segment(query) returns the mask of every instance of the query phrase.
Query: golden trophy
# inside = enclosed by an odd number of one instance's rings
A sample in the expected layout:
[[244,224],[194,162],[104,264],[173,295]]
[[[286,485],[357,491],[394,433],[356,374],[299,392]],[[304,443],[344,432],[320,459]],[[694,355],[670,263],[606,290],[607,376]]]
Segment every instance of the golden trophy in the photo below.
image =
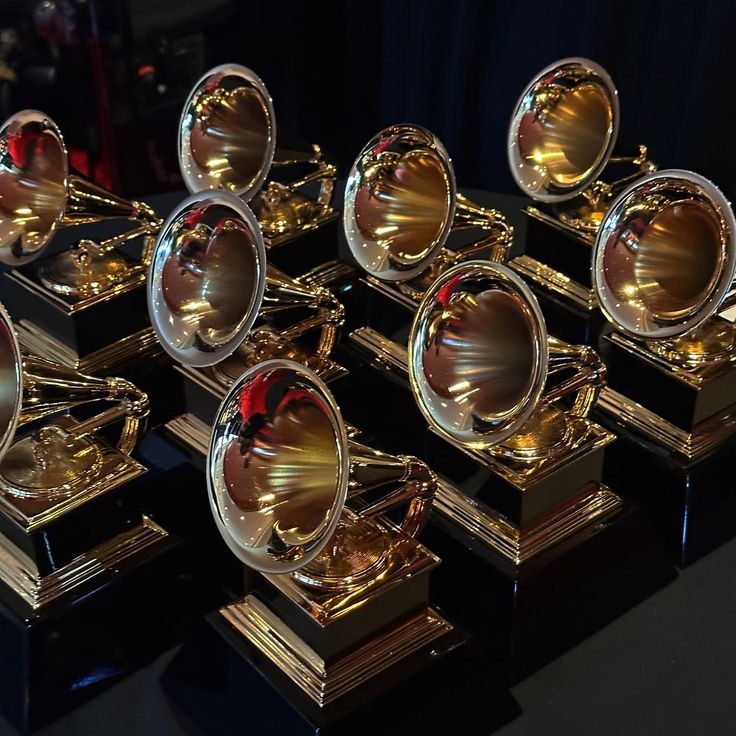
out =
[[[365,358],[363,371],[351,368],[354,421],[392,446],[430,458],[439,478],[429,539],[445,560],[466,568],[475,585],[467,594],[458,591],[447,566],[436,576],[438,602],[470,631],[485,640],[510,667],[512,679],[524,676],[592,629],[599,627],[671,576],[671,566],[652,547],[643,519],[603,482],[604,459],[615,436],[589,418],[605,383],[606,367],[590,346],[569,344],[549,335],[539,304],[531,289],[508,267],[488,261],[466,261],[445,271],[426,292],[419,306],[405,347],[367,327],[350,333],[351,344]],[[386,420],[386,406],[403,420],[398,424]],[[360,402],[362,384],[374,387],[370,397]],[[380,382],[381,407],[374,409],[377,378]],[[608,576],[624,576],[620,586],[608,586]],[[414,401],[407,398],[410,383]]]
[[[621,452],[636,453],[641,471],[629,485],[632,493],[639,491],[642,505],[650,507],[653,519],[661,525],[667,516],[678,520],[675,528],[668,530],[682,562],[691,561],[698,545],[696,524],[701,518],[704,537],[715,525],[689,509],[705,509],[723,483],[718,467],[729,462],[736,423],[735,331],[728,309],[734,305],[734,284],[736,275],[735,220],[729,201],[712,182],[690,171],[662,170],[631,185],[611,205],[602,222],[594,247],[593,282],[601,309],[614,329],[600,340],[610,371],[610,382],[601,395],[600,408],[628,440]],[[650,499],[652,478],[671,476],[669,499]],[[665,514],[663,510],[669,504],[678,503],[677,514]]]
[[[0,262],[13,268],[3,276],[3,296],[17,324],[21,343],[37,354],[77,369],[105,373],[140,358],[156,349],[156,341],[146,323],[143,285],[153,240],[162,220],[143,202],[125,200],[70,172],[66,148],[58,126],[47,116],[35,110],[24,110],[10,117],[0,129]],[[47,249],[55,232],[62,227],[120,219],[134,223],[130,229],[101,241],[80,240],[70,249],[35,262]],[[135,260],[119,249],[137,238],[144,242],[140,257]],[[96,329],[102,319],[106,325],[104,332]]]
[[151,324],[164,350],[176,361],[176,370],[183,376],[187,411],[166,425],[172,434],[204,455],[214,413],[235,379],[247,368],[271,357],[297,360],[313,369],[325,380],[334,380],[346,372],[330,358],[345,311],[329,290],[307,285],[282,273],[268,263],[260,227],[252,211],[239,197],[227,191],[204,191],[187,197],[165,221],[153,250],[148,281],[148,302]]
[[[250,708],[258,708],[263,687],[269,692],[268,703],[275,693],[296,709],[316,728],[356,707],[356,699],[371,703],[377,694],[442,658],[456,635],[452,627],[428,602],[429,576],[440,560],[415,539],[429,515],[437,478],[424,463],[413,457],[388,455],[356,442],[327,386],[309,369],[292,361],[270,360],[249,369],[233,385],[215,418],[207,459],[207,486],[213,516],[229,549],[249,568],[260,573],[246,597],[210,616],[211,627],[226,632],[227,648],[239,652],[235,666],[252,669],[261,674],[247,691],[227,693],[237,704],[248,695]],[[400,522],[389,521],[386,515],[399,507],[406,508]],[[281,713],[274,713],[276,729],[281,731]]]
[[185,103],[179,125],[178,146],[180,169],[187,188],[192,194],[203,190],[224,190],[237,195],[250,204],[262,228],[265,246],[272,261],[291,275],[298,275],[334,257],[336,234],[324,229],[339,218],[332,204],[336,168],[325,159],[320,147],[315,144],[303,151],[301,144],[277,143],[275,114],[272,99],[262,80],[251,69],[235,64],[224,64],[211,69],[198,80]]
[[[451,159],[439,139],[429,131],[418,125],[392,125],[381,131],[366,144],[354,162],[346,184],[343,221],[345,234],[351,253],[365,273],[365,284],[413,311],[426,289],[440,273],[459,261],[485,253],[493,260],[504,261],[511,244],[513,230],[500,211],[474,204],[458,191]],[[447,247],[448,236],[463,230],[481,231],[482,237],[458,250]]]
[[[529,222],[525,255],[513,259],[511,266],[550,295],[587,312],[597,308],[590,278],[591,248],[598,228],[613,197],[632,181],[656,169],[643,145],[630,155],[619,154],[615,149],[619,126],[618,93],[608,73],[595,62],[582,58],[566,58],[553,63],[535,75],[520,95],[509,125],[507,148],[510,170],[522,192],[537,202],[525,209]],[[606,169],[627,169],[620,179],[608,182],[600,178]]]

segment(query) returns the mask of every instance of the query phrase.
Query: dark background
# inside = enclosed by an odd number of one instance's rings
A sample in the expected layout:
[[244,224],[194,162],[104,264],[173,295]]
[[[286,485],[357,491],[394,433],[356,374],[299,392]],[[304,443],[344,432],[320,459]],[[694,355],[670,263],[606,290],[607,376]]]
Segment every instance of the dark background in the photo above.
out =
[[[730,194],[734,105],[731,84],[736,58],[732,32],[736,24],[736,4],[728,1],[622,0],[603,2],[520,0],[376,0],[369,2],[326,0],[137,0],[5,2],[2,25],[22,30],[24,53],[5,54],[18,69],[18,82],[0,97],[4,113],[25,106],[41,107],[58,121],[71,148],[80,149],[82,165],[87,154],[95,177],[128,195],[180,188],[175,157],[175,132],[181,107],[191,84],[209,67],[229,60],[251,66],[265,81],[274,99],[278,125],[321,144],[339,163],[343,175],[365,141],[386,124],[417,122],[438,133],[453,157],[460,186],[513,192],[505,154],[506,129],[513,105],[526,82],[542,67],[563,56],[586,55],[609,70],[621,95],[621,143],[647,143],[659,166],[692,168],[712,178]],[[106,90],[108,112],[100,110],[102,89]]]

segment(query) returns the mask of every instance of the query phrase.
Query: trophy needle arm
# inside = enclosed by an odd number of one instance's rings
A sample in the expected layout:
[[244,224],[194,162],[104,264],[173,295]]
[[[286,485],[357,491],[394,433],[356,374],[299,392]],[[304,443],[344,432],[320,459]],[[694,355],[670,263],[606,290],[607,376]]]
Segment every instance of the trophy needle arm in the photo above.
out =
[[456,231],[472,228],[479,228],[485,231],[489,231],[487,236],[455,252],[447,251],[453,255],[452,262],[456,263],[467,259],[489,248],[489,260],[499,263],[505,263],[508,258],[508,253],[512,243],[514,230],[502,213],[498,209],[482,207],[470,201],[458,192],[456,200],[455,218],[452,229]]

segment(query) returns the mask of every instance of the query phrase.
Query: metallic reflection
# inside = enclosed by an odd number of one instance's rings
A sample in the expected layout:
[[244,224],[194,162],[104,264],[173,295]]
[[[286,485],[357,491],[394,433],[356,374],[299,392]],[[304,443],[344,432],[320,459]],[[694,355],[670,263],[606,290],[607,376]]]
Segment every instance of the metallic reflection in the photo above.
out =
[[190,365],[209,365],[228,355],[246,336],[257,316],[265,288],[265,250],[258,225],[249,209],[236,197],[226,192],[194,195],[183,202],[164,224],[155,247],[148,282],[148,295],[152,324],[165,348],[176,358]]
[[0,249],[11,249],[14,258],[29,258],[44,248],[51,238],[64,213],[66,203],[68,170],[66,152],[60,132],[54,123],[40,112],[27,110],[11,117],[0,130]]
[[603,221],[595,244],[593,278],[596,292],[606,315],[617,328],[636,337],[658,339],[680,335],[700,325],[717,311],[734,278],[736,259],[733,240],[734,222],[730,206],[720,191],[709,181],[691,172],[671,170],[652,175],[629,187],[612,205]]
[[588,59],[572,58],[559,61],[541,71],[528,85],[517,102],[508,133],[508,154],[512,174],[523,191],[538,200],[551,201],[569,199],[580,193],[598,177],[609,159],[617,135],[618,121],[618,96],[612,80],[603,68]]

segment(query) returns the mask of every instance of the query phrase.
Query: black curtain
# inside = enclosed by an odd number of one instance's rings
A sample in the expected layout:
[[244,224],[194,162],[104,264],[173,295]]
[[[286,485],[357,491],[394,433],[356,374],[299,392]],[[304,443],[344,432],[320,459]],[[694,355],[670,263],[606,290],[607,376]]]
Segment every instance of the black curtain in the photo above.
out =
[[505,154],[508,119],[522,87],[540,68],[563,56],[588,56],[608,69],[620,93],[622,144],[646,143],[660,167],[690,168],[714,179],[729,194],[735,188],[731,180],[734,106],[731,79],[736,66],[736,44],[731,37],[736,24],[736,3],[716,0],[612,0],[605,2],[514,0],[386,0],[366,3],[355,0],[314,2],[254,0],[237,4],[237,22],[233,23],[231,43],[212,43],[212,63],[233,59],[249,65],[261,75],[273,95],[279,124],[319,143],[336,158],[344,173],[365,141],[387,123],[412,122],[427,126],[442,139],[453,158],[460,186],[514,192]]

